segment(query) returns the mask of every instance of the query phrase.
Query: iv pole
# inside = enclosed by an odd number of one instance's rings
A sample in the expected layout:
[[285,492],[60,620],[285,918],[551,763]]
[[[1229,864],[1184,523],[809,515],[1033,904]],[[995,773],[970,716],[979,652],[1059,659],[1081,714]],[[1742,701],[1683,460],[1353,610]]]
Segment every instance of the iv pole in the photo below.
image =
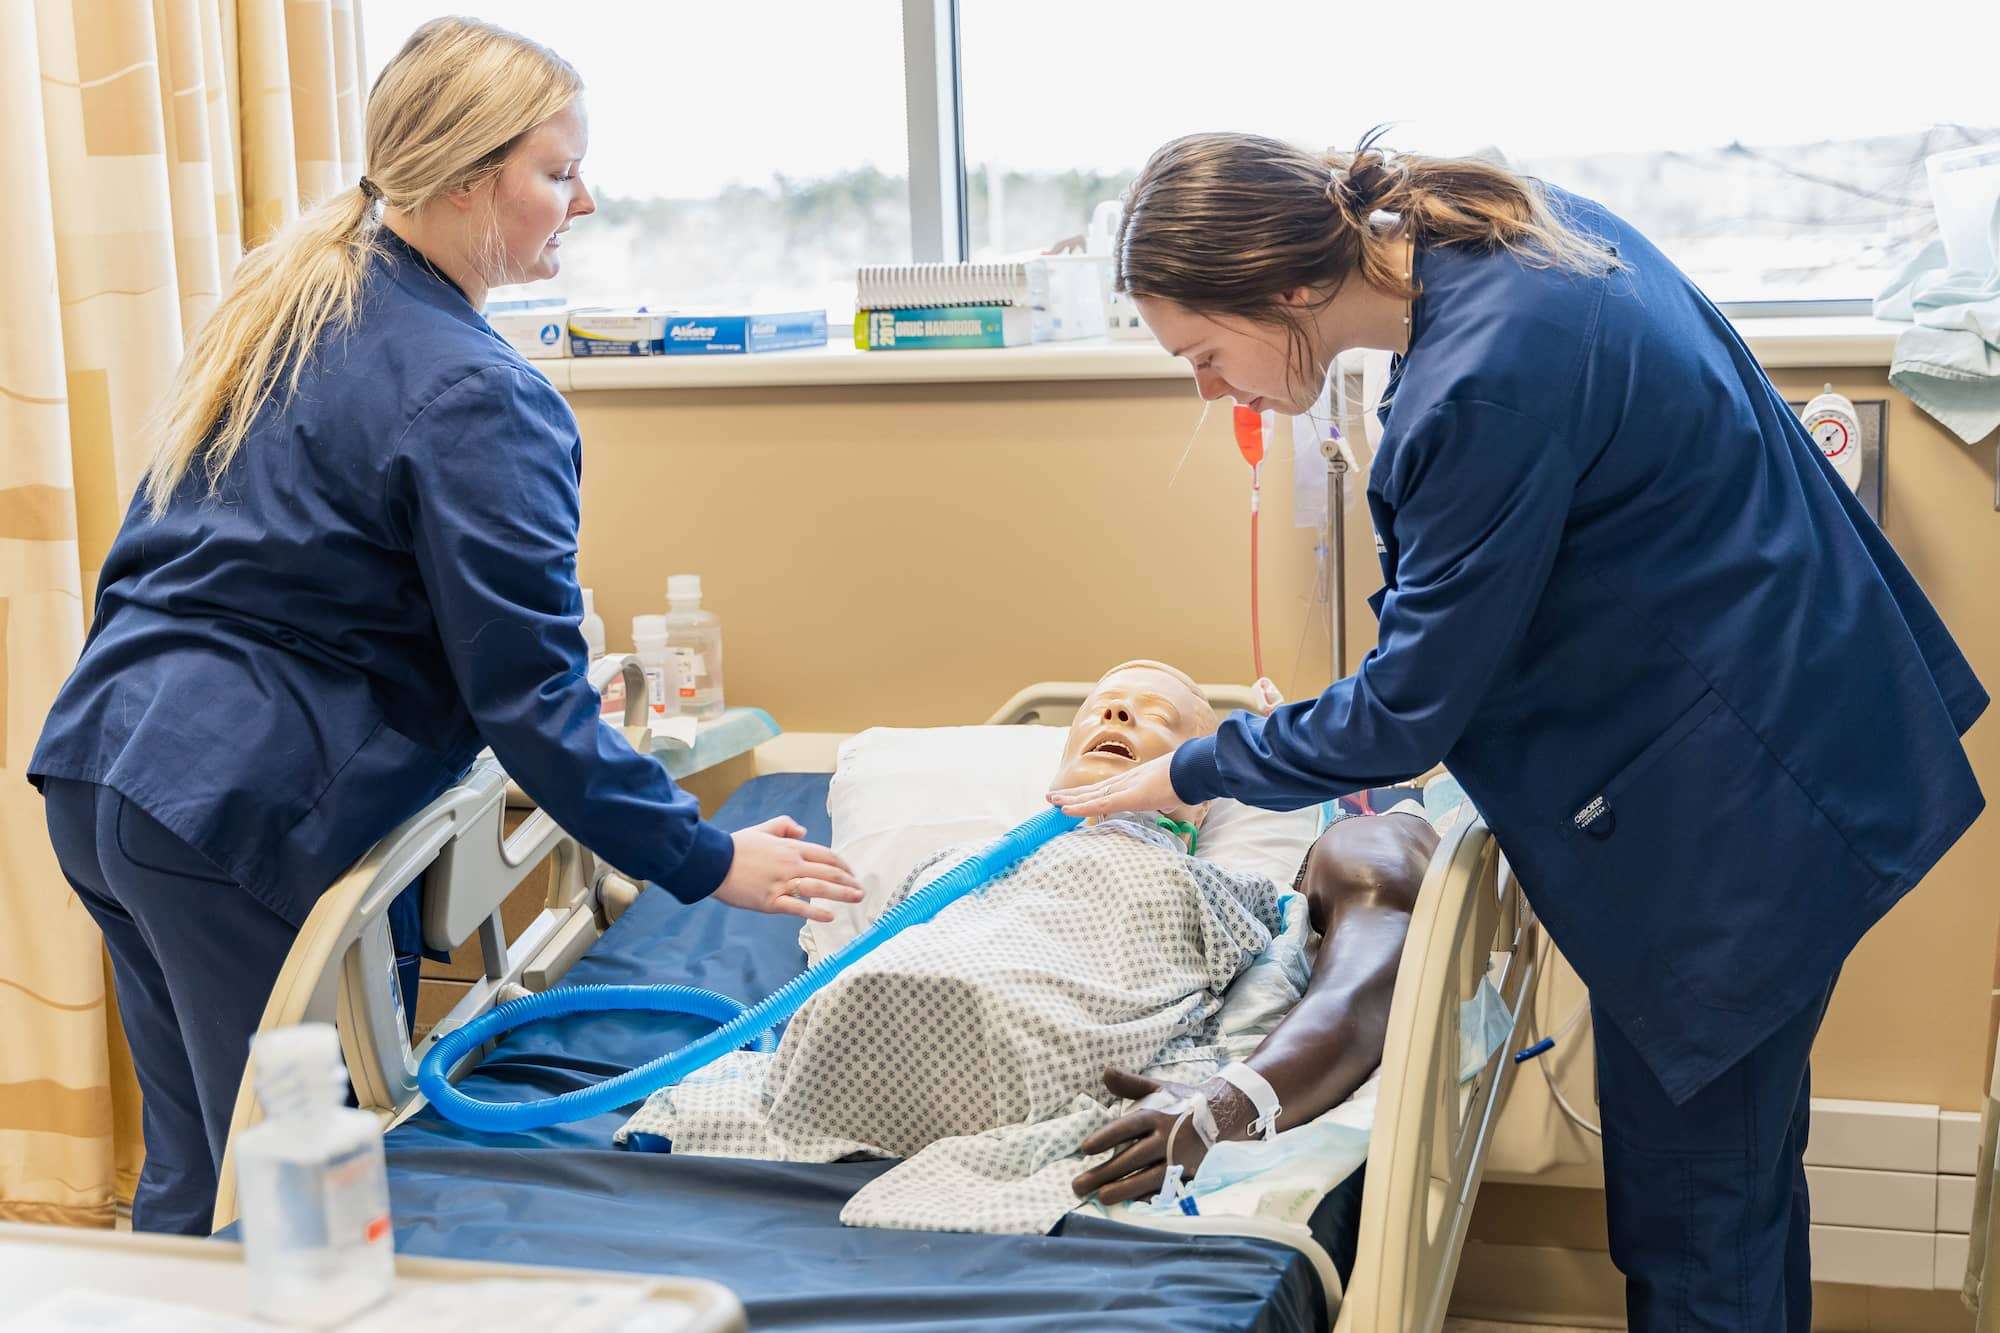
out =
[[1327,487],[1327,518],[1324,569],[1329,604],[1330,660],[1333,681],[1344,678],[1347,672],[1346,627],[1345,550],[1344,541],[1346,479],[1350,464],[1342,448],[1338,430],[1327,432],[1319,443],[1326,465]]

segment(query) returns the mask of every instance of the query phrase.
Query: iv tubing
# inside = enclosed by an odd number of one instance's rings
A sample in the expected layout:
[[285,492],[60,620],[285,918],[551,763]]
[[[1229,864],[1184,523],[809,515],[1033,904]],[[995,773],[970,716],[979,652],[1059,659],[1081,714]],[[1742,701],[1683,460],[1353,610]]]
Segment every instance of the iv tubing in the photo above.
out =
[[[439,1038],[422,1059],[418,1079],[420,1090],[447,1119],[473,1129],[506,1131],[532,1129],[583,1119],[631,1104],[752,1042],[767,1042],[769,1033],[849,966],[904,929],[928,921],[950,903],[1001,876],[1052,839],[1084,822],[1052,806],[957,864],[883,914],[873,926],[751,1008],[710,990],[674,985],[564,987],[510,1001]],[[635,1010],[694,1014],[722,1025],[677,1050],[589,1087],[551,1097],[515,1103],[484,1102],[461,1092],[449,1082],[449,1072],[476,1047],[528,1022],[579,1012]]]
[[1252,480],[1250,531],[1250,606],[1254,664],[1256,679],[1263,680],[1266,676],[1262,654],[1259,603],[1259,514],[1261,506],[1261,464],[1252,466]]

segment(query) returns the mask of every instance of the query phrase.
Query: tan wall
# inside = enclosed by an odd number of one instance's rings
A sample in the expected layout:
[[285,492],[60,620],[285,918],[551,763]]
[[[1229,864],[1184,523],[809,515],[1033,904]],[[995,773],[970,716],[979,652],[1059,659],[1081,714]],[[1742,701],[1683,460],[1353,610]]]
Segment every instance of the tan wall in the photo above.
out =
[[[1031,679],[1088,677],[1125,656],[1161,656],[1211,681],[1249,679],[1246,476],[1221,406],[1208,412],[1176,481],[1171,478],[1201,411],[1185,381],[954,385],[585,393],[573,397],[586,443],[582,571],[617,647],[629,642],[629,616],[660,609],[669,572],[698,571],[725,626],[729,697],[769,709],[788,730],[849,730],[872,724],[926,725],[977,720]],[[1992,891],[2000,822],[1990,814],[1858,949],[1846,969],[1814,1056],[1816,1093],[1976,1109],[1987,1069],[2000,897]],[[1826,380],[1855,398],[1888,398],[1884,525],[1990,686],[2000,681],[2000,623],[1990,585],[2000,565],[2000,515],[1993,512],[1994,444],[1968,449],[1942,433],[1872,371],[1779,373],[1788,396],[1806,398]],[[1267,670],[1291,698],[1315,691],[1329,678],[1323,614],[1310,604],[1316,577],[1312,535],[1292,528],[1289,450],[1265,476],[1264,625]],[[1601,1204],[1593,1192],[1499,1189],[1478,1230],[1516,1245],[1568,1247],[1591,1277],[1543,1291],[1550,1312],[1603,1313]],[[1925,1326],[1942,1307],[1925,1296],[1827,1291],[1826,1327]],[[1365,512],[1356,502],[1348,530],[1351,657],[1372,644],[1372,621],[1361,599],[1380,584]],[[1974,762],[1988,790],[2000,792],[2000,725],[1987,719],[1970,736]]]
[[[1137,653],[1168,658],[1206,680],[1251,680],[1248,612],[1248,471],[1232,445],[1227,409],[1212,409],[1176,483],[1168,484],[1201,411],[1186,382],[901,386],[578,394],[574,399],[586,442],[582,568],[615,646],[628,643],[632,613],[661,610],[669,572],[701,572],[708,606],[723,616],[729,698],[767,708],[790,730],[976,722],[1030,680],[1084,677]],[[1268,670],[1288,693],[1317,689],[1328,678],[1324,626],[1301,637],[1316,574],[1310,537],[1291,528],[1289,476],[1266,476],[1265,637]],[[1380,583],[1364,519],[1357,519],[1355,587],[1362,595]],[[1369,620],[1357,597],[1352,622]]]
[[[2000,903],[1994,869],[2000,862],[2000,817],[1988,811],[1927,879],[1863,941],[1845,968],[1815,1052],[1814,1091],[1823,1096],[1934,1103],[1948,1109],[1978,1110],[1992,1053],[1989,1023]],[[1992,591],[2000,560],[2000,514],[1994,511],[1995,442],[1969,448],[1941,430],[1876,374],[1788,372],[1773,377],[1790,398],[1807,398],[1827,380],[1852,397],[1886,398],[1890,404],[1884,458],[1884,529],[1942,614],[1989,691],[2000,691],[2000,602]],[[1991,712],[1968,733],[1968,748],[1989,800],[2000,796],[2000,724]]]

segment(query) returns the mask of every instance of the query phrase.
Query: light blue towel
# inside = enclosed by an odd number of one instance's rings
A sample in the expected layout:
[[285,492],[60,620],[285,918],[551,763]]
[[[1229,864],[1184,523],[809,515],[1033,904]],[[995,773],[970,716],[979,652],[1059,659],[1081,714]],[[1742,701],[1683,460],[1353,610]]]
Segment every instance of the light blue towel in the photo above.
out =
[[[2000,425],[2000,264],[1982,275],[1949,268],[1942,239],[1935,239],[1904,267],[1876,300],[1874,310],[1879,319],[1909,322],[1912,326],[1899,336],[1893,355],[1889,382],[1968,444],[1979,442]],[[2000,200],[1996,200],[1991,219],[1992,253],[2000,256]]]

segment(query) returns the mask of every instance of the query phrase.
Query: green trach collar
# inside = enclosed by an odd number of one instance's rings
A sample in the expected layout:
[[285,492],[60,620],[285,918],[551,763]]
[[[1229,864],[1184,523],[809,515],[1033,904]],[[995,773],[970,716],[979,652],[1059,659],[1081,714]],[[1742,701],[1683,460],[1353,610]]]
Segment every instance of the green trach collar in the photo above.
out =
[[1155,814],[1156,825],[1184,839],[1190,856],[1195,853],[1198,840],[1198,832],[1196,826],[1188,822],[1177,821],[1162,815]]

